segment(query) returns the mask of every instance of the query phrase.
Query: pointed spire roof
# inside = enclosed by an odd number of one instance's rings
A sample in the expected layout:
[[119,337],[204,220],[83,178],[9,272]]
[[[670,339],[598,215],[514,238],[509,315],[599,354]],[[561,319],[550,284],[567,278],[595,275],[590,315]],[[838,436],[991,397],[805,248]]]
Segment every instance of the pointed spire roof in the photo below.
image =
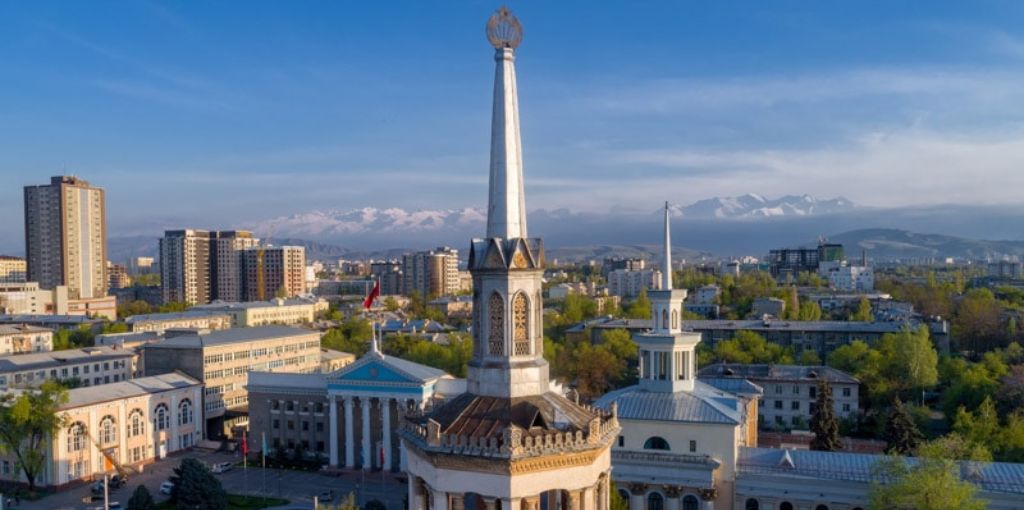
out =
[[490,177],[487,230],[486,237],[509,239],[528,237],[527,232],[521,143],[515,65],[515,49],[521,40],[522,35],[521,24],[504,6],[492,16],[487,26],[489,40],[496,49],[495,58],[496,64],[493,100],[491,135]]
[[671,231],[669,202],[666,201],[664,211],[664,255],[662,271],[662,290],[671,290],[673,285],[671,246]]

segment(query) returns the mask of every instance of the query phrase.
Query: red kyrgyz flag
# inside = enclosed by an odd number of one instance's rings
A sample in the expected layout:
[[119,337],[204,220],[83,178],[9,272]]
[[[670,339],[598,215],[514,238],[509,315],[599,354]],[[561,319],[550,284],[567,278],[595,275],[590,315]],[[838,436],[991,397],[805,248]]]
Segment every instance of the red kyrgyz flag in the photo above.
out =
[[249,450],[246,433],[243,431],[242,437],[241,452],[243,457],[247,457],[249,452]]
[[374,301],[380,294],[380,284],[379,280],[378,280],[369,294],[365,299],[362,306],[366,309],[370,309],[372,306]]

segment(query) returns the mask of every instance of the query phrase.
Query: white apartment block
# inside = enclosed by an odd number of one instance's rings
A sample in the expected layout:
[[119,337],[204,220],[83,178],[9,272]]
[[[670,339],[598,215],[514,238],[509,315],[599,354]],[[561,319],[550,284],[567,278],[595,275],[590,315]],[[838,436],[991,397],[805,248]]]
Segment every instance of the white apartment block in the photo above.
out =
[[18,283],[22,283],[26,281],[27,273],[27,263],[25,259],[18,257],[4,256],[0,254],[0,284]]
[[608,286],[610,295],[619,296],[625,298],[633,298],[638,296],[642,289],[653,290],[657,290],[661,288],[662,274],[660,270],[647,269],[634,271],[625,269],[618,269],[608,273]]
[[842,291],[865,292],[870,292],[874,290],[874,279],[873,268],[868,266],[842,266],[830,271],[828,274],[829,287],[833,289]]
[[50,329],[22,324],[14,325],[0,325],[0,355],[5,355],[35,353],[48,352],[53,350],[53,333]]
[[[101,387],[77,388],[68,391],[68,401],[60,406],[59,412],[68,423],[45,446],[46,464],[38,484],[50,488],[61,488],[89,482],[104,474],[141,472],[141,467],[169,454],[190,448],[203,438],[203,415],[198,403],[202,400],[202,386],[198,381],[178,372],[109,384]],[[0,455],[0,482],[24,482],[24,478],[16,467],[14,455]]]
[[25,186],[24,200],[26,239],[27,280],[38,282],[41,288],[50,289],[62,285],[67,286],[69,299],[86,299],[102,297],[107,294],[105,209],[104,190],[74,176],[54,176],[49,185]]
[[160,313],[136,315],[124,320],[132,332],[155,332],[161,334],[168,329],[199,329],[218,330],[232,327],[231,317],[226,313],[220,313],[215,311],[197,310],[191,310],[182,312]]
[[721,295],[721,288],[717,285],[705,285],[695,289],[693,294],[692,303],[696,304],[707,305],[718,303],[719,296]]
[[216,302],[191,308],[189,312],[221,313],[230,317],[231,327],[252,327],[268,325],[294,325],[311,323],[319,312],[327,311],[329,304],[326,300],[318,298],[275,298],[268,301],[258,301],[234,303],[228,303]]
[[113,347],[101,346],[58,351],[11,355],[0,357],[0,389],[30,388],[39,386],[45,381],[51,379],[63,381],[77,380],[81,386],[98,386],[132,379],[136,355],[133,351]]

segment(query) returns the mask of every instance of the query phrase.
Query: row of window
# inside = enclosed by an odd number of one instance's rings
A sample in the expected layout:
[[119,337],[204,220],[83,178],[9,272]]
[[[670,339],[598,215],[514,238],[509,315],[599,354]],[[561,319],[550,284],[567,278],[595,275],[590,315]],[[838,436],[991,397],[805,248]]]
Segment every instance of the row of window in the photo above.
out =
[[[795,411],[800,411],[802,406],[801,401],[795,400],[790,402],[790,410]],[[785,406],[783,400],[774,400],[773,405],[774,409],[779,410],[783,410]],[[850,403],[844,403],[840,405],[843,412],[850,412],[852,408]],[[816,402],[808,402],[808,413],[813,413],[816,409]],[[763,406],[763,400],[759,402],[759,406]]]
[[311,409],[317,413],[324,413],[324,403],[320,402],[302,402],[301,407],[297,401],[293,401],[269,400],[271,410],[281,410],[283,406],[285,410],[290,412],[294,411],[298,408],[302,413],[309,413]]
[[[60,369],[53,369],[49,370],[49,378],[56,379],[65,379],[82,376],[93,372],[97,374],[101,372],[100,363],[96,363],[92,365],[86,364],[80,366],[64,367]],[[17,385],[33,382],[37,380],[42,381],[47,378],[47,370],[40,370],[32,372],[17,373],[13,375],[13,382]],[[123,369],[127,366],[126,361],[114,361],[113,363],[109,362],[102,363],[103,371],[110,371],[112,365],[114,370]],[[8,375],[0,375],[0,386],[6,386],[8,382]],[[102,378],[96,377],[94,384],[100,384]],[[116,382],[120,380],[120,375],[116,373],[114,381]],[[110,376],[106,376],[106,383],[110,383]],[[89,379],[85,378],[83,381],[87,386]]]
[[[652,436],[645,440],[643,448],[649,450],[671,451],[671,447],[667,440],[658,436]],[[688,450],[691,454],[697,452],[697,440],[688,440]],[[617,439],[617,446],[621,448],[625,446],[625,437],[621,435]]]
[[[816,398],[817,386],[808,386],[808,396],[812,398]],[[840,394],[844,397],[850,397],[852,394],[852,389],[849,387],[843,387]],[[801,385],[792,385],[792,393],[796,395],[801,394]],[[775,385],[775,394],[783,394],[783,385]]]
[[271,353],[279,354],[311,349],[319,349],[320,345],[319,341],[306,341],[276,346],[272,348],[265,348],[247,349],[233,352],[217,354],[212,354],[204,356],[204,365],[223,363],[227,361],[264,357]]
[[206,381],[213,379],[223,378],[242,375],[249,371],[262,371],[271,370],[287,366],[293,366],[307,364],[319,364],[320,357],[319,352],[315,354],[293,357],[281,360],[272,360],[268,362],[257,363],[246,366],[207,371],[203,373]]
[[[306,432],[310,431],[310,422],[307,420],[302,420],[299,424],[301,431]],[[287,430],[296,430],[296,420],[286,420],[285,423]],[[279,430],[281,427],[281,420],[276,418],[272,420],[272,429]],[[315,422],[315,432],[324,432],[324,422]]]
[[[67,449],[68,453],[81,451],[86,448],[89,435],[87,426],[80,421],[76,421],[68,428]],[[99,431],[98,444],[102,446],[118,443],[118,431],[116,419],[110,415],[106,415],[99,421]],[[145,423],[142,410],[135,408],[129,414],[126,431],[129,438],[145,434]],[[161,431],[170,428],[171,415],[166,404],[161,403],[153,409],[153,424],[156,430]],[[183,399],[178,405],[177,423],[182,426],[194,422],[194,407],[190,399]]]

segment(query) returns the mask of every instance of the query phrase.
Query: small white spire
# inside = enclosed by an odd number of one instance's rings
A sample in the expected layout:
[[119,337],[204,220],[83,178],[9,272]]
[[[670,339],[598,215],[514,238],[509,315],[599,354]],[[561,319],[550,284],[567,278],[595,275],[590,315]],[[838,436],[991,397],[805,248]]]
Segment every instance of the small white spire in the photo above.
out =
[[[515,64],[515,48],[522,35],[517,20],[508,30],[509,38],[515,44],[505,44],[503,40],[491,39],[496,48],[496,65],[493,100],[491,135],[490,176],[487,233],[488,238],[514,239],[527,237],[522,155]],[[504,8],[492,20],[499,25],[515,18]]]
[[378,338],[378,324],[376,320],[371,323],[372,330],[371,353],[380,354]]
[[673,285],[673,271],[671,251],[671,233],[669,201],[666,201],[664,212],[664,257],[662,271],[663,272],[662,285],[662,290],[671,290]]

